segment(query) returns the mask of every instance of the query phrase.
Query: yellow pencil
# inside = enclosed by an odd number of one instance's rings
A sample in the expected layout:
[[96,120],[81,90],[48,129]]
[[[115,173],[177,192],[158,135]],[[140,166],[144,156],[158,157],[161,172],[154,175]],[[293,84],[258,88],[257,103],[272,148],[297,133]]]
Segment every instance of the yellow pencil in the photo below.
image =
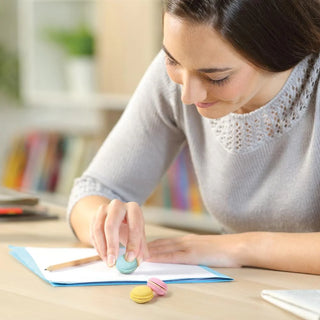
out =
[[45,270],[50,271],[54,271],[69,267],[71,267],[86,264],[92,262],[101,260],[101,258],[99,255],[95,255],[90,257],[79,259],[58,264],[52,265],[47,267]]

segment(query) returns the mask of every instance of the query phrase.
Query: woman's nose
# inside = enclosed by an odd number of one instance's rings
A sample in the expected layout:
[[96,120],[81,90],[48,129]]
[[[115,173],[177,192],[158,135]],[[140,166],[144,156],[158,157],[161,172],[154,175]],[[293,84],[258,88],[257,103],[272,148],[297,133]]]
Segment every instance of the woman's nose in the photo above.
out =
[[205,101],[207,97],[207,93],[206,89],[203,85],[202,80],[195,76],[196,75],[185,74],[183,75],[182,88],[181,99],[183,103],[187,105]]

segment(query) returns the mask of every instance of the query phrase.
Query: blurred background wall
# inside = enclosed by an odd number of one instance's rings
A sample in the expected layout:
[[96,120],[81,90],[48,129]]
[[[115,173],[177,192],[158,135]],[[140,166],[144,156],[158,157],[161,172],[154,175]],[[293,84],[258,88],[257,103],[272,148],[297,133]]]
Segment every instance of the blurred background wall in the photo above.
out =
[[[62,196],[65,202],[68,197],[75,177],[79,177],[123,111],[131,95],[149,64],[161,48],[162,36],[162,0],[0,0],[0,185],[29,192]],[[201,199],[187,149],[182,151],[150,198],[147,203],[160,207],[180,209],[198,213],[205,212]]]
[[16,11],[17,5],[16,1],[8,0],[1,0],[0,13],[0,42],[15,53],[17,50],[17,20]]

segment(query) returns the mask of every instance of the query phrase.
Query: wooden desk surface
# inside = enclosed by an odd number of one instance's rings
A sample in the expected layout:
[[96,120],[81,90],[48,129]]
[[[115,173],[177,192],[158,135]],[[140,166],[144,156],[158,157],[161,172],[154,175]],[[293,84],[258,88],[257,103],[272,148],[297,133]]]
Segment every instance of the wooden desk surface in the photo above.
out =
[[[220,319],[296,319],[296,317],[262,300],[259,293],[264,289],[314,289],[320,287],[320,276],[280,272],[249,268],[232,269],[224,268],[216,268],[216,270],[234,278],[234,282],[187,284],[170,284],[167,296],[155,299],[151,302],[144,305],[137,304],[129,299],[129,293],[134,285],[73,287],[53,287],[39,278],[9,255],[8,245],[25,246],[58,247],[77,247],[81,245],[74,237],[64,218],[54,221],[32,222],[22,222],[18,223],[6,222],[0,223],[0,320],[15,319],[46,319],[75,319],[79,320],[126,319]],[[183,232],[149,225],[146,230],[148,239],[166,236],[175,236]]]

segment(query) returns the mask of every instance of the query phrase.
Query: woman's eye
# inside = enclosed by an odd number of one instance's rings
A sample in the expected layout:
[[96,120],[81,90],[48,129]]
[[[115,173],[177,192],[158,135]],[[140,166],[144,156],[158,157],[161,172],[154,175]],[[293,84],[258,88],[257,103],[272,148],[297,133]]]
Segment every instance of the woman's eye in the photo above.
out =
[[225,83],[229,81],[230,77],[228,76],[225,77],[221,79],[216,80],[210,79],[208,79],[209,82],[215,85],[221,86],[225,84]]
[[167,56],[166,59],[166,63],[167,65],[171,65],[174,66],[178,64],[176,61]]

